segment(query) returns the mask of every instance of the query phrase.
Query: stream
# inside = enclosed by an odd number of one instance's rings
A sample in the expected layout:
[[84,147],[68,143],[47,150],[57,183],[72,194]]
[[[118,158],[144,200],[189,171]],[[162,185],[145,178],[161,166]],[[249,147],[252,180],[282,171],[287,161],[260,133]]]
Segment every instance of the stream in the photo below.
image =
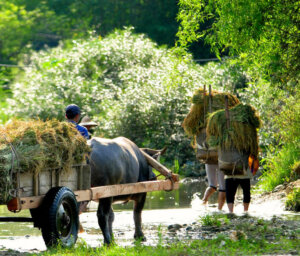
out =
[[[181,181],[180,188],[172,192],[158,191],[148,193],[146,203],[142,214],[143,224],[143,230],[147,240],[145,245],[156,245],[159,239],[159,232],[163,232],[171,238],[174,237],[174,233],[168,231],[168,226],[178,224],[187,230],[201,218],[201,216],[218,212],[216,204],[217,200],[217,192],[210,198],[207,206],[201,205],[201,200],[207,185],[204,180],[187,178]],[[10,223],[0,222],[0,252],[10,249],[15,251],[32,253],[47,250],[42,238],[41,231],[33,227],[32,223]],[[133,220],[132,203],[125,204],[114,205],[115,219],[113,226],[114,235],[117,244],[124,246],[133,244],[134,225]],[[283,202],[279,200],[267,200],[261,203],[255,203],[255,196],[250,205],[249,211],[249,215],[265,219],[269,219],[275,216],[280,217],[298,222],[300,219],[300,214],[284,211]],[[85,231],[79,234],[78,240],[82,239],[89,245],[94,247],[103,245],[103,238],[99,228],[96,213],[97,203],[91,202],[89,205],[89,211],[80,215],[80,220]],[[30,217],[29,210],[24,210],[17,214],[10,213],[3,204],[0,208],[0,216],[26,217]],[[242,195],[240,190],[236,197],[235,215],[243,215],[242,204]],[[196,232],[189,237],[192,239],[201,239],[199,232]],[[184,233],[176,235],[177,240],[186,239]],[[227,207],[225,204],[222,212],[227,213]]]

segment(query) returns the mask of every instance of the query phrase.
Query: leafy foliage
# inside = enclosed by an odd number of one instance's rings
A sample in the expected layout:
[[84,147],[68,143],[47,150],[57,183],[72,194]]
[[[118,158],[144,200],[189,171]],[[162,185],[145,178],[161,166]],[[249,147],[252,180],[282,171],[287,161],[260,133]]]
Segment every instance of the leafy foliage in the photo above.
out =
[[57,46],[59,40],[61,40],[63,35],[66,37],[71,37],[68,25],[65,21],[64,17],[56,15],[54,11],[49,9],[45,3],[46,2],[41,2],[33,8],[29,8],[29,1],[16,1],[12,0],[10,1],[0,0],[0,44],[1,42],[0,58],[2,63],[12,62],[16,62],[19,58],[20,53],[28,52],[28,48],[39,49],[45,45],[52,46]]
[[[252,66],[253,71],[262,70],[261,74],[283,83],[289,82],[295,84],[299,78],[299,58],[300,54],[299,41],[299,12],[300,6],[298,1],[274,0],[269,1],[259,0],[254,2],[250,0],[238,0],[233,2],[229,0],[214,1],[200,0],[182,0],[179,2],[180,8],[178,18],[181,22],[181,26],[178,33],[179,39],[179,43],[185,47],[192,42],[199,40],[202,36],[209,43],[217,55],[227,52],[234,56],[238,55],[241,62],[247,66]],[[200,25],[206,21],[211,21],[212,25],[206,28]]]
[[288,194],[286,203],[285,204],[286,209],[298,212],[300,211],[300,188],[294,188],[292,192]]
[[7,96],[8,98],[9,92],[7,90],[3,90],[0,86],[0,100],[1,98],[0,105],[0,125],[2,122],[6,122],[8,119],[9,118],[7,112],[8,105],[6,101]]
[[[0,22],[1,26],[0,27],[0,44],[1,46],[0,51],[0,56],[2,61],[13,56],[10,55],[14,55],[24,46],[24,42],[28,41],[28,37],[30,37],[30,29],[34,21],[34,17],[36,13],[32,12],[27,12],[24,7],[21,7],[7,1],[1,0],[0,3]],[[18,37],[15,35],[18,34]]]
[[[0,64],[16,64],[24,53],[28,53],[30,49],[38,50],[46,46],[57,46],[59,41],[63,38],[72,38],[75,34],[74,29],[71,30],[64,16],[56,15],[54,11],[48,8],[44,1],[39,1],[5,0],[0,0]],[[17,76],[20,71],[18,67],[0,67],[0,86],[4,86],[9,88],[11,81]],[[21,62],[19,66],[23,66]],[[84,25],[84,22],[79,23]],[[35,2],[36,4],[32,7]]]
[[263,175],[260,181],[260,187],[267,191],[271,191],[278,185],[290,180],[290,172],[291,174],[293,164],[300,159],[300,132],[300,123],[299,119],[300,113],[300,101],[299,103],[300,92],[296,88],[290,92],[282,90],[280,88],[272,86],[267,82],[261,81],[256,84],[250,83],[248,88],[244,92],[240,94],[242,101],[251,102],[257,109],[263,122],[263,124],[260,130],[260,148],[262,149],[264,161],[263,162]]
[[[0,0],[0,63],[15,63],[20,60],[23,53],[27,53],[30,49],[37,50],[43,49],[46,47],[55,47],[62,41],[88,37],[90,31],[95,31],[98,35],[105,36],[116,29],[122,29],[126,26],[134,26],[137,33],[144,33],[154,40],[160,45],[174,46],[175,38],[178,27],[178,23],[176,17],[178,10],[177,0],[168,0],[162,1],[156,0],[148,1],[130,0],[132,1],[121,0],[117,1],[103,0],[92,0],[88,1],[76,0],[46,0],[42,1],[38,0]],[[197,56],[208,57],[213,56],[209,50],[209,46],[204,46],[202,42],[194,47],[194,52]],[[10,78],[12,69],[6,70],[0,66],[0,77],[2,72]]]
[[[37,50],[42,48],[46,45],[51,47],[57,46],[60,40],[79,38],[88,36],[88,31],[94,30],[99,35],[104,36],[116,29],[122,29],[126,26],[134,26],[137,32],[145,33],[150,37],[160,44],[174,45],[175,35],[177,31],[178,25],[176,17],[178,10],[177,1],[173,0],[167,0],[162,2],[157,0],[149,1],[128,1],[124,0],[118,1],[100,0],[102,1],[60,0],[47,0],[43,1],[35,0],[0,0],[0,21],[1,45],[0,58],[4,58],[5,61],[16,61],[15,57],[17,57],[20,53],[29,50],[22,47],[27,46],[32,49]],[[13,60],[10,58],[14,56]]]

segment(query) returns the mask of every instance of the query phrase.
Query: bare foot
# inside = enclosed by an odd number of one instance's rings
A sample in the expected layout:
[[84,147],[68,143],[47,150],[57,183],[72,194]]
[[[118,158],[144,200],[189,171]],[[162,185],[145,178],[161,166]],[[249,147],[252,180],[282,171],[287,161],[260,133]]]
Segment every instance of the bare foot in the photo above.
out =
[[208,202],[209,201],[206,201],[202,200],[201,203],[202,206],[207,206]]

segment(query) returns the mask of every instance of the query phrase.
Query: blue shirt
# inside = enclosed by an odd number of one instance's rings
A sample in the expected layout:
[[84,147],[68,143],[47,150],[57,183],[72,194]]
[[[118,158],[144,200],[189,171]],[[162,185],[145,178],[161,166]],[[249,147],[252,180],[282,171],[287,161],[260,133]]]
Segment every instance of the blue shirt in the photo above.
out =
[[74,124],[76,128],[84,138],[89,139],[89,137],[88,130],[84,127],[78,124],[74,121],[68,121]]

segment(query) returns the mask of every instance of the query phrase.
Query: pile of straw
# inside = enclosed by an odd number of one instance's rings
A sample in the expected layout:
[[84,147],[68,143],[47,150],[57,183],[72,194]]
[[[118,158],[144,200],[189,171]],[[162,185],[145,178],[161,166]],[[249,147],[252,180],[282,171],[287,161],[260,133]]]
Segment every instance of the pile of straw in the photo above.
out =
[[[204,89],[200,88],[200,89],[196,90],[191,100],[193,104],[188,114],[184,120],[183,124],[182,124],[185,131],[189,136],[194,136],[199,134],[201,130],[206,127],[207,119],[210,110],[209,107],[209,94],[206,89],[204,98]],[[212,95],[211,108],[211,113],[221,109],[225,109],[225,95],[229,96],[228,97],[228,103],[229,107],[232,107],[239,103],[237,97],[229,93],[224,92],[220,92],[213,90],[211,94]]]
[[229,110],[229,128],[227,125],[227,121],[226,117],[225,110],[221,110],[217,111],[210,115],[208,119],[207,129],[206,130],[208,138],[207,138],[209,145],[213,146],[217,146],[222,149],[229,150],[234,148],[241,152],[252,155],[257,158],[258,154],[258,141],[257,130],[260,126],[261,122],[257,112],[252,106],[244,104],[239,104]]
[[[42,169],[60,168],[62,172],[66,172],[70,170],[72,165],[79,164],[83,162],[85,155],[91,150],[82,135],[76,129],[72,123],[65,122],[61,122],[54,120],[43,122],[38,120],[30,121],[19,121],[15,120],[0,129],[0,201],[5,202],[8,195],[8,190],[12,185],[12,181],[10,175],[12,169],[15,170],[19,168],[20,172],[30,172],[35,174],[39,173]],[[13,153],[12,148],[17,152],[17,160]]]

